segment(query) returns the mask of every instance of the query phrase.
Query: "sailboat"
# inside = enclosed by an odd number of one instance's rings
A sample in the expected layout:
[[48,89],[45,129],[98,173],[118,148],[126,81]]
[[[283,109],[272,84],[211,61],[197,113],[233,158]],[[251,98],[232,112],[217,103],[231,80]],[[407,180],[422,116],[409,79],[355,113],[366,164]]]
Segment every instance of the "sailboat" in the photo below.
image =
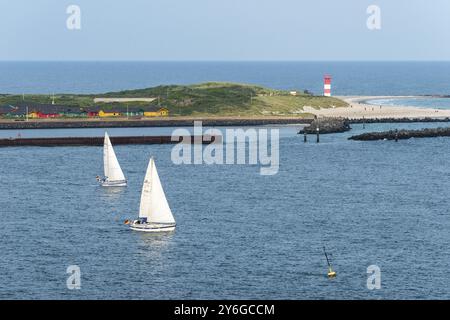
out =
[[139,219],[132,222],[125,222],[130,225],[130,229],[137,231],[150,232],[163,232],[172,231],[176,228],[176,223],[166,198],[156,167],[154,159],[151,157],[147,170],[142,190],[140,206]]
[[105,132],[104,147],[103,157],[104,159],[104,179],[97,178],[101,183],[103,187],[123,187],[127,186],[127,182],[124,175],[116,156],[108,134],[109,133]]

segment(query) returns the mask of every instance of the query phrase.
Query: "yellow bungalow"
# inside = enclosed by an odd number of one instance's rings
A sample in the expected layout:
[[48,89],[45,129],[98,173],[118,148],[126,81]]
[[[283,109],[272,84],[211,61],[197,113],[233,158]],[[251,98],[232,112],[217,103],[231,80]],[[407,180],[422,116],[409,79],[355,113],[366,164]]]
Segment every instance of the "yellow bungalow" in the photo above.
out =
[[144,111],[144,116],[147,117],[165,117],[169,115],[169,110],[166,108],[162,107],[155,110],[150,110]]
[[33,112],[29,112],[27,116],[29,116],[27,117],[31,119],[35,119],[39,118],[39,112],[35,111],[31,111]]
[[105,112],[107,111],[100,110],[98,114],[100,118],[101,116],[102,118],[109,117],[118,117],[122,116],[122,113],[115,111]]

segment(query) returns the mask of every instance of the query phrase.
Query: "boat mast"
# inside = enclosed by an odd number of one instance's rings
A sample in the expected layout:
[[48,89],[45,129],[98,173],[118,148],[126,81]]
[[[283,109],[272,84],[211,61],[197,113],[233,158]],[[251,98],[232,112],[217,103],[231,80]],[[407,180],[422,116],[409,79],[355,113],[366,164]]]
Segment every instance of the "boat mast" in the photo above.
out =
[[109,152],[110,154],[109,145],[109,136],[106,131],[105,136],[104,147],[106,155],[104,156],[105,162],[104,164],[105,168],[105,177],[103,178],[107,179],[109,174]]
[[326,252],[325,247],[323,247],[324,254],[326,258],[329,269],[331,269],[331,266],[330,261]]

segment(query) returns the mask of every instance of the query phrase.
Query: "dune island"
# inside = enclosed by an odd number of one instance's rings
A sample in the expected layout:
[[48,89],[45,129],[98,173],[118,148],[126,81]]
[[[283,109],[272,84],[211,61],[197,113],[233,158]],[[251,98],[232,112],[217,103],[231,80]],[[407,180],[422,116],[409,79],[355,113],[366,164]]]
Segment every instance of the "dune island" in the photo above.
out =
[[0,94],[0,129],[109,127],[182,126],[191,125],[196,120],[202,120],[207,125],[250,125],[311,123],[314,118],[342,118],[350,122],[373,121],[394,122],[407,119],[413,121],[430,120],[441,121],[450,117],[450,110],[428,109],[404,106],[373,106],[364,102],[373,97],[353,96],[330,97],[313,94],[307,90],[278,90],[255,85],[223,82],[210,82],[192,85],[163,85],[151,88],[128,90],[98,94],[28,94],[22,95]]

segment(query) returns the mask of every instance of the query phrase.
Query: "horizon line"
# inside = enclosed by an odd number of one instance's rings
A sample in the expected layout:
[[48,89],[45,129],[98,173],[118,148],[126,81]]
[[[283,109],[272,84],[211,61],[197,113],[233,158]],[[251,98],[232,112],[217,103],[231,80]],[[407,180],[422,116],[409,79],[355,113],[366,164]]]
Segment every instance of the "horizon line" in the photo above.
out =
[[323,59],[317,60],[307,60],[309,59],[301,60],[257,60],[259,59],[251,60],[183,60],[94,60],[96,59],[90,60],[85,59],[77,60],[25,60],[19,59],[17,60],[0,60],[0,63],[31,62],[35,63],[44,62],[60,63],[75,62],[79,62],[112,63],[116,62],[127,63],[151,63],[207,63],[205,62],[213,63],[240,63],[244,62],[249,63],[277,63],[308,62],[312,63],[317,62],[437,62],[435,63],[444,62],[450,62],[450,60],[420,60],[410,59],[400,60],[396,59],[390,60],[369,60],[371,59],[363,60],[359,59],[351,60],[344,60],[340,59],[336,60],[327,60]]

